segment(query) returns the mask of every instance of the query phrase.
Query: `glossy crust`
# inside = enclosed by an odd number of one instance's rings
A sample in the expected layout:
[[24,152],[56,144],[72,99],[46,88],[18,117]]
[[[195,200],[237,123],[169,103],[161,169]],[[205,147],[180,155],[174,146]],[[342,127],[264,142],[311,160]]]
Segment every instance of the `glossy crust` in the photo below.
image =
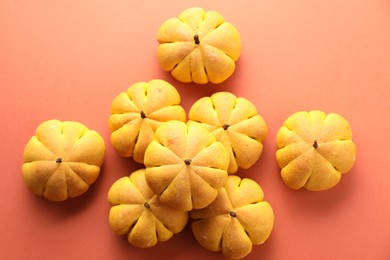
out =
[[234,175],[229,175],[225,187],[221,188],[215,201],[205,208],[191,211],[190,215],[194,220],[191,227],[195,238],[202,247],[215,252],[220,251],[227,257],[231,259],[238,259],[247,256],[252,250],[252,246],[264,243],[270,235],[273,228],[274,220],[274,216],[272,208],[269,203],[263,200],[264,196],[262,189],[255,181],[246,178],[242,179]]
[[95,131],[89,129],[81,123],[67,121],[63,122],[56,120],[50,120],[40,124],[36,130],[36,134],[29,140],[25,147],[24,154],[24,163],[22,167],[22,176],[27,187],[36,195],[42,196],[51,201],[62,201],[71,197],[75,197],[79,196],[88,190],[89,186],[97,180],[100,172],[100,168],[103,163],[105,152],[105,146],[104,141],[100,135]]
[[205,128],[199,125],[192,124],[188,126],[184,123],[179,121],[169,121],[160,126],[156,132],[155,138],[150,144],[146,150],[145,155],[146,179],[149,186],[155,193],[161,196],[160,200],[180,210],[188,211],[194,208],[201,208],[206,206],[214,200],[218,193],[218,189],[224,185],[227,177],[227,168],[229,163],[228,154],[225,147],[221,143],[216,141],[215,137]]
[[338,114],[332,113],[327,115],[321,111],[301,111],[290,116],[284,123],[278,132],[276,140],[277,148],[276,157],[278,164],[281,169],[281,176],[286,185],[293,189],[299,189],[303,187],[309,190],[317,191],[330,189],[340,181],[341,175],[349,171],[354,164],[356,157],[356,148],[355,144],[352,140],[352,132],[350,126],[346,120]]
[[109,213],[109,226],[114,233],[120,235],[126,235],[129,243],[137,247],[144,248],[148,248],[153,246],[160,242],[166,241],[185,227],[188,221],[188,212],[180,211],[171,208],[167,205],[160,202],[159,197],[150,190],[145,179],[145,170],[141,169],[134,172],[128,177],[123,177],[115,182],[111,187],[108,194],[108,200],[112,207]]
[[176,89],[166,81],[156,79],[148,82],[140,82],[133,85],[124,92],[120,93],[113,101],[111,107],[111,115],[109,118],[109,127],[111,131],[111,143],[116,151],[123,157],[132,157],[137,163],[143,163],[145,150],[148,144],[153,140],[155,130],[164,122],[171,120],[186,121],[186,113],[180,103],[180,96]]
[[172,18],[164,22],[159,29],[157,37],[159,44],[157,51],[159,61],[162,68],[166,71],[170,71],[173,77],[182,82],[193,82],[201,84],[209,82],[216,83],[220,83],[224,81],[232,75],[235,69],[235,62],[240,57],[241,43],[240,36],[236,28],[231,24],[225,21],[223,16],[219,13],[214,11],[205,12],[202,8],[194,7],[186,10],[181,13],[178,18]]
[[248,100],[241,97],[237,97],[233,94],[228,92],[218,92],[209,97],[202,98],[193,104],[189,112],[189,123],[193,123],[200,124],[204,126],[213,133],[217,140],[224,144],[229,153],[230,165],[229,163],[228,173],[236,173],[239,167],[246,169],[250,168],[261,156],[263,149],[263,141],[266,137],[268,133],[268,128],[266,123],[263,118],[259,115],[255,106]]

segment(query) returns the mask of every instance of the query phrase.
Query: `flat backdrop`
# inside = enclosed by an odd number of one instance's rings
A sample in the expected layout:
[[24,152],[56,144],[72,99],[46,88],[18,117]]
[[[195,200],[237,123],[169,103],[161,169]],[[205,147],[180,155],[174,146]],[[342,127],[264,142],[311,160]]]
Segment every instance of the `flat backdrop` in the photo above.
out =
[[[357,1],[353,0],[312,1],[308,0],[214,1],[132,1],[72,0],[42,1],[0,0],[0,90],[1,94],[0,161],[0,259],[224,259],[221,253],[213,253],[203,249],[197,244],[188,228],[168,241],[150,249],[140,249],[130,246],[124,237],[115,236],[108,227],[109,206],[106,197],[112,183],[142,166],[129,159],[120,158],[110,145],[108,123],[111,103],[115,96],[137,82],[158,78],[168,81],[177,88],[182,98],[182,105],[188,110],[197,99],[221,91],[228,91],[251,100],[268,124],[269,132],[262,157],[251,169],[238,171],[239,176],[252,178],[260,184],[275,213],[274,231],[264,245],[255,246],[247,259],[343,259],[390,259],[390,201],[389,150],[390,45],[390,2],[386,0]],[[26,189],[21,177],[22,154],[26,143],[40,123],[50,119],[78,121],[99,132],[106,140],[107,152],[100,178],[83,197],[60,203],[53,203],[34,195]],[[352,170],[344,176],[335,188],[322,192],[294,191],[287,188],[281,180],[275,158],[275,135],[285,119],[294,112],[313,109],[339,113],[349,121],[357,147],[357,161]],[[221,85],[180,84],[160,68],[156,57],[157,31],[162,22],[193,6],[218,11],[239,30],[242,38],[242,53],[233,76]]]

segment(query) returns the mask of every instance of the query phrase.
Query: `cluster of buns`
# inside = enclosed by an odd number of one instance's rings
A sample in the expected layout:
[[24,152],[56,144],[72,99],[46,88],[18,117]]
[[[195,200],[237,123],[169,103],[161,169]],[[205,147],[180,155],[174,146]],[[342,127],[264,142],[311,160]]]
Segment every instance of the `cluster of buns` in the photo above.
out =
[[[200,245],[211,251],[221,251],[227,258],[236,259],[244,257],[252,251],[252,246],[264,243],[270,235],[273,228],[274,218],[272,207],[265,201],[262,189],[255,181],[235,175],[239,168],[248,169],[257,162],[263,151],[263,141],[268,133],[267,124],[250,101],[228,92],[219,92],[194,102],[187,115],[181,104],[179,92],[169,82],[157,80],[136,83],[120,94],[113,100],[108,124],[111,131],[111,144],[120,156],[134,159],[145,166],[113,183],[108,193],[108,200],[110,204],[109,225],[114,233],[127,236],[129,244],[146,249],[169,239],[175,234],[183,230],[191,217],[193,235]],[[25,147],[22,175],[26,185],[32,192],[53,201],[61,201],[83,194],[98,177],[105,153],[105,145],[101,135],[79,123],[50,120],[41,124]],[[349,124],[345,119],[334,113],[326,115],[323,111],[301,111],[288,118],[278,132],[276,158],[281,171],[282,180],[292,189],[326,190],[336,185],[343,174],[351,169],[356,159],[356,149]],[[190,8],[181,13],[178,18],[168,19],[159,29],[157,55],[161,66],[180,82],[209,83],[221,83],[232,75],[241,49],[240,35],[233,25],[225,21],[222,15],[215,11],[206,12],[200,8]]]
[[[225,256],[236,259],[251,253],[252,245],[262,244],[269,236],[273,227],[273,212],[271,206],[263,200],[263,191],[257,183],[247,178],[243,179],[233,174],[239,167],[247,169],[255,163],[262,153],[262,142],[267,134],[267,125],[250,101],[227,92],[219,92],[199,100],[191,107],[188,120],[185,122],[176,92],[173,86],[161,80],[155,80],[148,83],[138,83],[130,87],[126,93],[134,93],[133,89],[143,85],[145,89],[159,86],[160,95],[156,95],[148,102],[149,91],[141,91],[144,96],[121,94],[112,102],[112,113],[109,122],[112,133],[111,140],[114,147],[127,147],[118,151],[122,156],[138,158],[134,160],[144,163],[144,168],[118,180],[111,187],[107,198],[112,207],[109,216],[110,227],[117,235],[126,235],[130,244],[142,248],[154,246],[158,241],[164,241],[183,229],[187,223],[189,216],[193,219],[192,226],[193,233],[199,244],[212,251],[222,251]],[[167,111],[181,111],[171,116],[167,113],[155,113],[156,109]],[[130,138],[137,135],[143,136],[145,129],[152,138]],[[141,108],[137,100],[143,100]],[[144,115],[139,111],[151,111]],[[136,146],[146,148],[136,150]],[[148,115],[155,115],[151,120]],[[172,116],[177,114],[177,120]]]

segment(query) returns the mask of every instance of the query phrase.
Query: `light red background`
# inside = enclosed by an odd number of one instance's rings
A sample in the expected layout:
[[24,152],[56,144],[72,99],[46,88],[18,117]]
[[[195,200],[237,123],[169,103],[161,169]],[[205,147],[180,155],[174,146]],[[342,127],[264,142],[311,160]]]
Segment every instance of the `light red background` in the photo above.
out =
[[[110,1],[40,0],[34,1],[0,0],[0,89],[1,93],[0,200],[0,259],[224,259],[223,254],[206,251],[197,244],[188,228],[168,241],[148,250],[131,247],[124,237],[115,236],[109,229],[107,219],[109,208],[106,198],[108,190],[114,181],[142,166],[130,160],[119,157],[108,142],[110,134],[107,124],[112,98],[136,82],[160,78],[172,83],[181,94],[183,106],[188,110],[195,100],[218,91],[229,91],[252,101],[269,126],[269,132],[262,157],[250,170],[239,170],[239,176],[253,178],[261,185],[275,212],[275,227],[266,244],[255,246],[247,259],[390,259],[390,201],[389,150],[390,44],[390,2],[386,0],[357,1],[353,0],[312,1],[308,0],[218,1]],[[33,195],[25,188],[20,171],[24,146],[39,124],[48,119],[71,120],[78,121],[99,132],[106,140],[107,152],[100,178],[84,196],[61,203],[52,203]],[[296,111],[313,109],[339,113],[350,122],[357,147],[357,160],[353,169],[343,177],[336,188],[322,192],[292,191],[282,183],[275,159],[275,138],[277,131],[287,117]],[[160,69],[156,56],[156,33],[161,23],[193,5],[221,12],[227,20],[236,26],[242,36],[242,54],[237,64],[237,70],[229,80],[219,85],[182,84]]]

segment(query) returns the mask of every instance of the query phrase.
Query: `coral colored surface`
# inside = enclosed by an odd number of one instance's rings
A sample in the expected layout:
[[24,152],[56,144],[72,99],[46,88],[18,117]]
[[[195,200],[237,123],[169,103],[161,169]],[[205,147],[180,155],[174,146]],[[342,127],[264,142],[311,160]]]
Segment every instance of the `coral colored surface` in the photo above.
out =
[[[109,188],[114,181],[142,166],[129,159],[120,158],[109,144],[110,133],[107,124],[111,102],[116,95],[134,83],[159,78],[171,83],[180,91],[183,105],[187,110],[196,99],[220,91],[229,91],[253,101],[269,126],[269,132],[262,157],[251,169],[238,171],[239,176],[253,178],[261,185],[275,212],[275,227],[266,244],[255,246],[247,259],[372,259],[381,260],[390,259],[390,179],[389,175],[390,91],[390,2],[382,0],[361,1],[349,0],[311,1],[307,0],[219,1],[122,1],[40,0],[36,1],[0,0],[0,82],[2,122],[1,126],[0,167],[1,212],[0,217],[0,259],[224,259],[223,254],[206,251],[197,244],[188,228],[168,241],[150,249],[139,249],[128,245],[125,238],[114,235],[109,228],[107,220],[109,208],[106,197]],[[54,119],[78,121],[99,132],[104,137],[107,147],[105,162],[100,178],[84,196],[61,203],[52,203],[32,194],[25,188],[20,171],[24,146],[42,120]],[[345,117],[351,125],[357,147],[357,161],[352,170],[344,176],[336,187],[324,192],[292,191],[282,183],[275,158],[275,138],[277,131],[287,117],[298,110],[321,109],[328,113],[335,112]],[[182,84],[160,69],[156,56],[156,32],[163,21],[192,6],[200,6],[207,10],[217,10],[238,28],[242,38],[242,53],[233,76],[221,85],[204,85]]]

